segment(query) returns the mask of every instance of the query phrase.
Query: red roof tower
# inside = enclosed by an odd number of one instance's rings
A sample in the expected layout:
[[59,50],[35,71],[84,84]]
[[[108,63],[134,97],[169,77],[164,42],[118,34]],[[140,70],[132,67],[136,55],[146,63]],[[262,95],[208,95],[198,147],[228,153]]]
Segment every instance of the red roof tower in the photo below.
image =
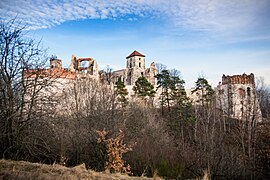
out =
[[142,54],[135,50],[134,52],[133,52],[128,56],[125,58],[127,59],[131,57],[138,56],[144,57],[146,56]]

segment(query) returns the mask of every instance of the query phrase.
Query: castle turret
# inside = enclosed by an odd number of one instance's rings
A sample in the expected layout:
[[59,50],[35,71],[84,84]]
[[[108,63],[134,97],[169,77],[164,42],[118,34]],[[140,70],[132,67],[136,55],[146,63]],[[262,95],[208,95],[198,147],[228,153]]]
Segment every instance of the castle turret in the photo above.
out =
[[135,84],[135,82],[139,77],[144,76],[145,76],[145,55],[142,54],[135,50],[135,51],[128,56],[126,57],[127,61],[126,68],[126,83],[127,85],[131,85]]
[[71,58],[70,65],[70,70],[71,72],[75,72],[77,68],[78,65],[77,64],[76,57],[73,53]]
[[54,58],[53,57],[50,61],[50,68],[54,68],[61,69],[62,67],[62,60]]

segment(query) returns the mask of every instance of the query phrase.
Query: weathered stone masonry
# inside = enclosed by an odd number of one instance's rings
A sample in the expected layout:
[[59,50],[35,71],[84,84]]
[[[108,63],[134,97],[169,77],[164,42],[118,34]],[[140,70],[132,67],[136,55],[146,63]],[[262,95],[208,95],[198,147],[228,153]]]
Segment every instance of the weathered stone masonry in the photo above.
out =
[[[113,88],[113,84],[120,78],[124,83],[129,93],[129,98],[134,95],[132,88],[134,86],[137,79],[142,76],[146,77],[156,88],[157,86],[157,82],[155,77],[157,73],[155,62],[152,62],[149,68],[145,68],[145,56],[137,51],[133,51],[130,55],[126,57],[126,68],[114,71],[107,74],[103,71],[99,71],[97,61],[92,58],[78,58],[74,55],[72,55],[69,68],[62,68],[62,61],[59,59],[50,59],[50,69],[44,69],[41,73],[43,77],[49,76],[53,76],[57,77],[57,82],[59,85],[57,89],[64,89],[72,80],[88,77],[102,83],[107,81]],[[256,119],[260,122],[262,119],[261,112],[259,107],[258,100],[256,93],[254,78],[254,73],[249,75],[245,74],[239,75],[228,76],[223,75],[222,80],[216,88],[217,107],[221,110],[229,117],[243,120],[252,121]],[[190,93],[192,91],[187,89],[187,93],[194,101],[199,98],[198,95]],[[36,70],[27,70],[26,77],[31,77]],[[159,104],[158,91],[155,100],[157,105]]]
[[217,97],[218,108],[219,108],[229,117],[243,120],[252,121],[256,119],[260,122],[262,119],[261,112],[259,107],[258,100],[256,93],[255,83],[254,78],[254,74],[251,73],[250,75],[245,74],[241,75],[225,76],[224,74],[222,77],[222,82],[218,86],[216,91]]

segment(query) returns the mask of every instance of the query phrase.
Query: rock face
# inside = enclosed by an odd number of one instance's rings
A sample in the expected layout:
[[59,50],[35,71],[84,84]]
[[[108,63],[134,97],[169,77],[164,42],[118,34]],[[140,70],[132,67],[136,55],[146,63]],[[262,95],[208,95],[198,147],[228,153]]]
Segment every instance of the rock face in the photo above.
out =
[[254,74],[251,73],[250,75],[245,74],[239,75],[228,76],[222,75],[222,82],[218,86],[216,90],[217,98],[217,107],[219,108],[226,114],[230,117],[251,122],[255,120],[262,121],[262,117],[260,109],[256,92],[254,78]]

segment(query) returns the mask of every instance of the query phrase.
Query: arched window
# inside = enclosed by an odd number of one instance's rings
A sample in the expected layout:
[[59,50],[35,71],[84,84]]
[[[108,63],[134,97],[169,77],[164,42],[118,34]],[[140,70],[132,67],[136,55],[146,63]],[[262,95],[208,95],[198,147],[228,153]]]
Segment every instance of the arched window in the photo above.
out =
[[142,71],[141,74],[142,78],[144,76]]
[[139,62],[139,67],[141,67],[141,62]]

